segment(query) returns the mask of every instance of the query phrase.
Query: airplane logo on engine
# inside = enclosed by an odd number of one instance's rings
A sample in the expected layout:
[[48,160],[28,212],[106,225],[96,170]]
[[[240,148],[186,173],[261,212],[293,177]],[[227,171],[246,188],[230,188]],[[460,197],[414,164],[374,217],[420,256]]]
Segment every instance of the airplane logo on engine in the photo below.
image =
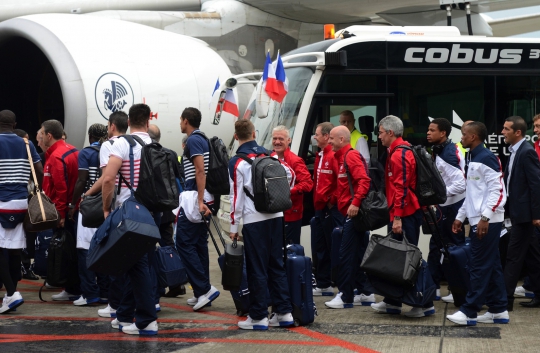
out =
[[113,113],[127,109],[134,103],[133,91],[130,85],[126,79],[120,75],[115,73],[110,72],[101,76],[96,83],[95,94],[95,99],[97,107],[101,115],[106,119]]

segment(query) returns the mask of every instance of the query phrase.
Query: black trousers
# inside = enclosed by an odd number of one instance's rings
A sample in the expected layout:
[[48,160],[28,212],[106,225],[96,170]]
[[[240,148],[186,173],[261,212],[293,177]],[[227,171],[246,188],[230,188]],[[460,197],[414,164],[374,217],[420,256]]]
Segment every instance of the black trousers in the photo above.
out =
[[504,271],[504,279],[508,298],[512,298],[516,286],[521,274],[523,266],[525,265],[531,282],[531,286],[536,296],[540,297],[540,238],[536,236],[534,227],[531,222],[517,224],[512,224],[507,253],[506,264]]

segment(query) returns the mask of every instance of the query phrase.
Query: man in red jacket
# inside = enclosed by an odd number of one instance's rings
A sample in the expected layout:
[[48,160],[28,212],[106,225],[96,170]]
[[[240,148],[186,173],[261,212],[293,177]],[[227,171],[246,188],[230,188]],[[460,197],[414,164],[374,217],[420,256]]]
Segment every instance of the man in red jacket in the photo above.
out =
[[313,296],[334,296],[334,290],[331,285],[331,258],[332,238],[331,236],[333,228],[343,226],[345,218],[339,211],[336,206],[337,200],[335,194],[337,184],[338,166],[337,161],[334,157],[334,151],[329,143],[330,132],[335,126],[329,122],[325,122],[317,125],[314,137],[320,150],[316,156],[314,167],[314,184],[313,197],[315,214],[310,222],[312,235],[312,250],[316,272],[315,278],[317,285],[313,290]]
[[[65,142],[62,138],[64,131],[62,124],[56,120],[48,120],[42,123],[43,133],[43,144],[48,148],[45,157],[43,185],[43,191],[52,201],[55,205],[60,217],[57,227],[66,229],[74,238],[74,243],[76,243],[76,220],[73,220],[68,217],[68,210],[74,207],[71,203],[76,182],[78,178],[78,150],[73,146]],[[78,285],[74,287],[67,288],[59,294],[51,296],[53,300],[68,300],[75,301],[80,295],[80,290]]]
[[289,181],[292,205],[291,209],[284,212],[286,239],[287,243],[300,244],[300,237],[303,213],[303,194],[312,190],[313,182],[304,161],[290,150],[291,140],[288,129],[282,125],[273,128],[272,140],[274,151],[271,155],[277,157],[286,168]]
[[[361,203],[369,191],[370,181],[367,164],[359,152],[353,149],[350,144],[350,131],[344,126],[339,126],[330,131],[329,143],[333,148],[338,165],[338,173],[336,193],[338,210],[347,217],[343,227],[343,232],[340,250],[340,271],[338,281],[339,292],[332,300],[325,303],[326,307],[337,309],[352,308],[354,301],[354,291],[356,275],[359,268],[359,263],[368,240],[368,233],[357,231],[354,227],[352,218],[357,216]],[[350,193],[349,176],[351,180],[354,196]],[[363,288],[358,288],[359,293],[363,293]]]
[[[385,180],[387,201],[390,212],[390,227],[394,239],[402,240],[404,235],[411,244],[418,245],[420,229],[422,222],[422,211],[417,198],[412,190],[416,189],[416,162],[412,151],[399,147],[405,145],[410,146],[410,144],[402,139],[403,129],[403,122],[397,117],[390,115],[380,121],[378,135],[382,145],[388,148],[388,155],[386,163],[386,176]],[[384,301],[370,305],[375,310],[382,313],[401,314],[401,302],[386,298]],[[432,302],[422,308],[413,308],[404,315],[410,317],[422,317],[435,314],[435,310]]]

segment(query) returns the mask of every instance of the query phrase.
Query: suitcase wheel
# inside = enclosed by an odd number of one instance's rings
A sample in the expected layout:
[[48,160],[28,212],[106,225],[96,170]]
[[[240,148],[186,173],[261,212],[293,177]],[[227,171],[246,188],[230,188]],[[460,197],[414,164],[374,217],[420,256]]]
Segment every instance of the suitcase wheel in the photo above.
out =
[[294,324],[293,322],[294,327],[299,327],[300,325],[300,320],[298,319],[294,319]]

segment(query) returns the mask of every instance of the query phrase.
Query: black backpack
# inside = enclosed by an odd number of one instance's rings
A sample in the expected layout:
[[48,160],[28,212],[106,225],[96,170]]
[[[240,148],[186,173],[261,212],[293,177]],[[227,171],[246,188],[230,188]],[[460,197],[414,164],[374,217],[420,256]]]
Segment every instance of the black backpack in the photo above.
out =
[[[228,195],[230,192],[230,186],[228,168],[229,158],[226,146],[220,138],[216,136],[208,139],[204,133],[200,131],[195,131],[194,133],[201,135],[207,140],[209,147],[209,154],[208,169],[206,175],[206,182],[205,189],[210,193],[214,195]],[[185,155],[189,157],[191,156],[190,151],[186,145],[185,151]]]
[[257,211],[263,213],[274,213],[286,211],[292,207],[292,203],[290,195],[290,187],[285,170],[278,159],[271,157],[267,153],[259,155],[253,160],[244,154],[237,154],[238,157],[251,164],[252,170],[253,196],[244,186],[244,191],[249,198],[254,202]]
[[416,189],[412,189],[418,199],[420,205],[423,206],[437,205],[445,203],[447,199],[446,192],[446,185],[431,156],[423,146],[414,146],[400,145],[395,148],[403,148],[412,151],[416,162]]
[[136,191],[134,192],[135,198],[151,212],[160,212],[171,211],[179,206],[179,193],[176,181],[177,167],[174,163],[171,151],[162,147],[159,143],[155,142],[147,144],[138,136],[134,135],[121,135],[126,138],[132,147],[135,145],[135,141],[142,146],[139,175],[139,179]]
[[[56,287],[71,287],[79,284],[79,278],[77,270],[78,266],[75,238],[64,228],[58,228],[53,234],[48,248],[47,267],[47,272],[46,283]],[[43,287],[41,287],[39,294],[40,299],[43,301],[41,297],[41,291]]]

